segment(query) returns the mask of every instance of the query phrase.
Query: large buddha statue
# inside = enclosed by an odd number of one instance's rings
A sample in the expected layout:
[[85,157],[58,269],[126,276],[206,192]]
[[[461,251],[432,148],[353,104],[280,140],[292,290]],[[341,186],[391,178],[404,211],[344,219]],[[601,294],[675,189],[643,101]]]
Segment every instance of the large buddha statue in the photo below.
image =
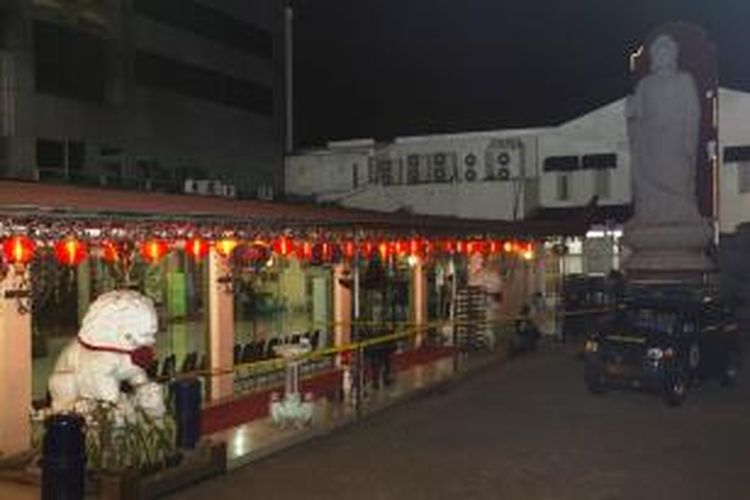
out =
[[701,111],[698,92],[693,77],[678,68],[679,45],[669,35],[659,35],[649,47],[650,73],[640,80],[633,95],[628,98],[626,106],[630,144],[633,186],[634,216],[626,226],[625,243],[634,252],[625,264],[626,270],[663,272],[674,271],[702,271],[710,268],[710,263],[703,253],[711,238],[710,226],[699,213],[696,189],[696,157],[698,148]]

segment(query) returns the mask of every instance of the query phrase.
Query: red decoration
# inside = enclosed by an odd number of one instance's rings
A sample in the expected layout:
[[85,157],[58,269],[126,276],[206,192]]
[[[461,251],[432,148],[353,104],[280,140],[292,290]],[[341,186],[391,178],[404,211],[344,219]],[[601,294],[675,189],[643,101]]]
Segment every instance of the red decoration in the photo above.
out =
[[488,245],[488,249],[489,253],[496,254],[500,253],[502,251],[503,245],[501,241],[497,240],[491,240]]
[[86,244],[72,237],[56,242],[54,246],[54,251],[56,259],[62,264],[72,267],[76,266],[82,262],[87,256],[87,249]]
[[190,239],[186,241],[185,248],[186,253],[190,255],[197,261],[201,260],[207,256],[210,247],[207,241],[201,238],[196,237]]
[[507,253],[511,253],[515,251],[516,249],[516,245],[515,243],[510,241],[506,241],[503,245],[503,251]]
[[150,240],[143,242],[140,246],[140,254],[145,261],[152,264],[156,263],[167,254],[169,248],[166,242],[162,240]]
[[359,246],[359,251],[362,258],[367,259],[371,257],[375,250],[375,244],[371,241],[362,241]]
[[298,260],[303,261],[311,261],[313,258],[313,243],[306,241],[299,245],[298,245],[295,252]]
[[408,244],[408,251],[410,255],[419,256],[423,256],[424,250],[424,245],[422,241],[418,239],[411,239]]
[[101,243],[101,258],[106,262],[111,263],[115,263],[119,261],[121,257],[123,251],[122,247],[118,243],[108,240]]
[[345,241],[340,245],[343,256],[348,259],[352,259],[356,257],[357,247],[355,243],[351,241]]
[[378,252],[380,257],[383,261],[387,260],[390,254],[390,250],[391,250],[389,243],[385,241],[383,241],[378,244],[377,249]]
[[36,243],[28,237],[19,235],[5,239],[2,244],[3,253],[7,262],[11,264],[25,265],[33,258],[34,252],[36,249]]
[[231,238],[223,238],[215,243],[215,248],[217,252],[221,257],[228,258],[232,254],[239,244],[238,240]]
[[286,257],[296,252],[296,247],[295,242],[291,238],[285,237],[280,237],[275,240],[273,244],[273,252],[281,256]]

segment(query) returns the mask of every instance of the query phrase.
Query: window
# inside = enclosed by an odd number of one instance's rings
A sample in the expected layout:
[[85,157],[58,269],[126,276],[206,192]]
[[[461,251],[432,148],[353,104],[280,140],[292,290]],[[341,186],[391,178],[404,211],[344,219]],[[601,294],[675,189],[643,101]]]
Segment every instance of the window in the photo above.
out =
[[138,50],[135,59],[135,79],[139,84],[211,101],[265,115],[271,115],[273,111],[273,93],[271,88],[173,59],[145,51]]
[[53,23],[41,21],[35,21],[33,26],[34,38],[35,85],[38,92],[55,95],[66,98],[97,102],[105,102],[107,79],[106,41],[90,34]]
[[271,59],[273,54],[273,43],[272,36],[269,32],[242,20],[237,19],[216,9],[192,0],[134,0],[134,9],[140,14],[161,23],[184,29],[263,59]]
[[605,153],[603,154],[594,154],[584,155],[582,158],[582,169],[605,169],[616,168],[617,164],[617,155],[613,153]]
[[578,170],[580,167],[580,158],[577,156],[554,156],[545,158],[543,166],[543,171],[567,171]]
[[65,167],[64,150],[64,146],[62,141],[58,141],[46,139],[37,139],[36,146],[37,166],[41,169],[57,169],[63,171]]
[[609,198],[611,195],[611,188],[610,190],[611,182],[611,170],[607,169],[599,169],[593,171],[594,185],[594,194],[602,198]]
[[559,201],[566,201],[570,199],[570,178],[569,174],[565,173],[560,173],[557,177],[557,197]]
[[746,162],[750,162],[750,146],[732,146],[724,148],[724,163]]
[[737,164],[738,193],[739,194],[746,194],[750,193],[750,161],[746,161]]

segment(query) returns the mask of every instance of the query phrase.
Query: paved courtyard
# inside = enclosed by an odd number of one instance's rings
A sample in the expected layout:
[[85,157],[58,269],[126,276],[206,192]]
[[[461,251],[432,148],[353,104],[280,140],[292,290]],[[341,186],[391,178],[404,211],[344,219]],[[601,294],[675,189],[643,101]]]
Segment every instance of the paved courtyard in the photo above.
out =
[[750,377],[746,372],[739,388],[724,390],[715,381],[696,388],[682,408],[666,408],[659,398],[635,392],[612,392],[601,397],[589,396],[581,380],[582,362],[567,353],[550,350],[489,369],[440,394],[396,407],[364,423],[256,463],[176,495],[178,499],[232,498],[315,499],[609,499],[750,499]]

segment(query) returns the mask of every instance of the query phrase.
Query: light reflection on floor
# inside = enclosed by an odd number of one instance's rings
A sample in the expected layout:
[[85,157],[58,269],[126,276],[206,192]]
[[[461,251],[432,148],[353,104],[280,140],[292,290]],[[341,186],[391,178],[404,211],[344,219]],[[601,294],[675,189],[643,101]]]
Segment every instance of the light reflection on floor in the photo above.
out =
[[[211,435],[212,439],[221,440],[227,442],[227,455],[229,468],[235,468],[277,449],[283,448],[308,436],[323,433],[344,424],[354,418],[355,412],[351,394],[345,393],[343,401],[319,400],[315,404],[312,425],[303,429],[288,428],[284,429],[275,426],[269,417],[261,419]],[[453,363],[451,359],[442,359],[426,365],[420,365],[398,373],[395,385],[375,391],[366,384],[362,406],[362,412],[368,413],[377,411],[392,404],[412,392],[450,378],[453,373]]]

